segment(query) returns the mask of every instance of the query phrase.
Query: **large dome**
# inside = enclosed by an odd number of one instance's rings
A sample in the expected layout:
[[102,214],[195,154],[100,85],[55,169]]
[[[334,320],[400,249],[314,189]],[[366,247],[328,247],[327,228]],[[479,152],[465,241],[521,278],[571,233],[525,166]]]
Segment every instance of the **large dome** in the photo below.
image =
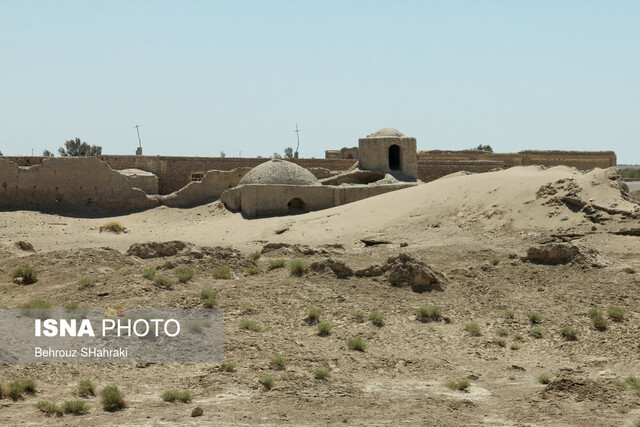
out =
[[269,184],[313,186],[321,184],[310,171],[289,161],[275,159],[261,164],[257,166],[247,173],[240,181],[238,185],[263,184]]
[[383,128],[378,131],[367,136],[367,138],[393,137],[402,137],[406,136],[396,129],[392,128]]

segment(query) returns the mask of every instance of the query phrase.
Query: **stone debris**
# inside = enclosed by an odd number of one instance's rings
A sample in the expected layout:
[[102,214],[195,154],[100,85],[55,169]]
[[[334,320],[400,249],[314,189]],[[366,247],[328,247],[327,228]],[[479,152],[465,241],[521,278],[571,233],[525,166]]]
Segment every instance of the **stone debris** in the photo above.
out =
[[414,292],[422,292],[435,290],[442,291],[445,285],[445,277],[434,270],[418,258],[402,252],[399,256],[387,258],[386,270],[389,274],[388,279],[393,286],[410,286]]
[[15,243],[15,246],[19,249],[23,251],[30,252],[35,252],[35,250],[32,244],[28,242],[24,241],[19,241]]
[[144,259],[173,256],[187,248],[187,244],[181,241],[171,241],[167,242],[158,242],[136,243],[130,246],[125,255],[134,256]]

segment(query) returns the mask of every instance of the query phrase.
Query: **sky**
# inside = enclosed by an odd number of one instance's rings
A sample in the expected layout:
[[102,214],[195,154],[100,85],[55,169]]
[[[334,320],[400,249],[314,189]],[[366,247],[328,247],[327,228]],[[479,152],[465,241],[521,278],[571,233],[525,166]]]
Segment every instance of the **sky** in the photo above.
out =
[[359,138],[389,126],[417,139],[419,150],[459,150],[489,143],[497,153],[527,150],[615,150],[619,163],[640,163],[640,1],[483,1],[231,0],[226,1],[0,0],[0,151],[5,155],[40,155],[45,148],[55,152],[67,139],[77,138],[103,147],[103,154],[134,154],[138,143],[135,126],[139,124],[144,155],[219,156],[266,157],[296,145],[295,125],[300,128],[300,157],[324,157],[324,150],[356,146]]

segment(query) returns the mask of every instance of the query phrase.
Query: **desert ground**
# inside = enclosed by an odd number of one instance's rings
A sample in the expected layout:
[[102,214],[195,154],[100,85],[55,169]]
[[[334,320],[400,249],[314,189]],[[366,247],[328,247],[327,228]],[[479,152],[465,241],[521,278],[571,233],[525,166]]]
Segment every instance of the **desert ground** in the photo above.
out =
[[[584,172],[565,167],[519,167],[484,174],[454,174],[429,183],[326,210],[285,217],[246,219],[217,202],[189,209],[160,208],[121,216],[95,218],[28,211],[0,212],[0,306],[13,309],[40,298],[59,308],[76,301],[81,307],[203,308],[200,290],[211,287],[218,293],[218,307],[224,311],[224,359],[238,364],[231,373],[218,364],[0,364],[0,384],[31,377],[37,382],[37,393],[0,400],[0,425],[313,425],[556,426],[560,425],[637,426],[640,414],[640,356],[640,206],[622,190],[614,168]],[[73,401],[79,379],[89,379],[96,384],[96,396],[84,398],[91,408],[88,414],[51,417],[34,406],[38,401]],[[186,243],[173,255],[142,258],[127,250],[134,244],[174,241]],[[142,276],[150,266],[170,278],[181,265],[195,269],[193,279],[165,288]],[[99,390],[114,383],[124,392],[127,408],[113,412],[103,411]],[[38,282],[27,285],[12,280],[12,271],[27,264],[39,271]],[[159,396],[170,389],[191,391],[192,403],[165,403]],[[318,320],[333,325],[329,335],[321,337],[307,313],[312,306],[322,310]],[[125,233],[100,232],[100,226],[115,220],[127,228]],[[365,352],[351,349],[346,340],[360,336],[368,344]],[[441,307],[441,317],[419,318],[417,309]],[[600,308],[606,327],[596,328],[588,310]],[[211,271],[222,265],[230,267],[231,279],[215,278]],[[309,267],[299,275],[292,274],[288,267],[296,259]],[[248,319],[269,330],[257,332],[240,327]],[[276,352],[288,360],[282,370],[270,362]],[[316,380],[314,370],[327,368],[331,377]],[[458,391],[447,383],[467,380],[470,386]],[[270,390],[258,380],[271,375],[276,383]],[[623,307],[623,316],[608,315],[609,307]],[[368,318],[373,311],[382,316],[379,326]],[[285,259],[285,268],[271,268],[271,264]],[[190,416],[195,407],[203,408],[201,417]],[[92,283],[78,284],[82,277],[90,277]],[[250,267],[259,267],[258,274],[248,274]]]

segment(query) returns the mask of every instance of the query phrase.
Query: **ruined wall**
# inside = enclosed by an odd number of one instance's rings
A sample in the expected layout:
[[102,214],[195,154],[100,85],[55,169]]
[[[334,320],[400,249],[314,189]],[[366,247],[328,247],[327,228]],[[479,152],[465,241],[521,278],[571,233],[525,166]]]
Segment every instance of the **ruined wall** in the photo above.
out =
[[616,154],[611,151],[585,152],[577,151],[524,151],[517,153],[494,153],[475,150],[447,151],[437,150],[418,152],[418,176],[422,181],[427,182],[455,172],[464,170],[477,173],[489,171],[496,168],[506,168],[514,166],[542,165],[547,166],[565,165],[583,170],[616,166]]
[[221,201],[226,205],[228,209],[240,211],[248,217],[254,217],[276,215],[285,215],[289,213],[288,202],[295,198],[303,200],[309,211],[320,210],[353,202],[381,194],[416,185],[411,183],[401,183],[403,184],[358,186],[305,186],[283,185],[245,185],[227,190],[221,196]]
[[[98,157],[114,169],[127,169],[134,168],[151,172],[158,176],[158,194],[169,194],[180,189],[191,182],[191,173],[198,172],[203,174],[210,170],[228,171],[237,168],[247,167],[252,168],[271,159],[267,158],[256,158],[182,157],[166,156],[105,155]],[[355,164],[356,160],[336,159],[286,159],[306,168],[322,168],[330,170],[341,171],[347,170]],[[49,157],[12,157],[6,156],[5,158],[21,166],[27,166],[35,164],[40,164]]]
[[132,187],[138,188],[142,190],[147,194],[158,194],[158,179],[156,175],[152,173],[135,169],[127,169],[125,170],[119,170],[118,172],[125,176],[130,183],[131,183]]
[[167,195],[161,196],[161,200],[162,204],[172,207],[191,207],[207,203],[220,197],[223,192],[230,188],[237,186],[239,181],[252,169],[248,167],[238,168],[228,171],[224,171],[212,170],[207,172],[201,182],[192,182],[177,191]]
[[[159,177],[159,194],[168,194],[178,190],[191,182],[191,174],[195,172],[203,173],[212,170],[228,171],[237,168],[247,167],[252,168],[271,159],[265,158],[235,158],[181,157],[159,156],[100,156],[104,161],[112,167],[116,169],[136,168],[151,171]],[[355,160],[329,159],[287,159],[305,168],[320,167],[332,170],[346,170],[354,164]]]
[[45,158],[40,164],[30,167],[21,167],[3,158],[0,158],[0,209],[25,209],[54,210],[81,209],[85,211],[109,211],[120,212],[146,209],[159,205],[159,201],[146,195],[144,191],[132,187],[127,178],[98,159],[98,158]]

